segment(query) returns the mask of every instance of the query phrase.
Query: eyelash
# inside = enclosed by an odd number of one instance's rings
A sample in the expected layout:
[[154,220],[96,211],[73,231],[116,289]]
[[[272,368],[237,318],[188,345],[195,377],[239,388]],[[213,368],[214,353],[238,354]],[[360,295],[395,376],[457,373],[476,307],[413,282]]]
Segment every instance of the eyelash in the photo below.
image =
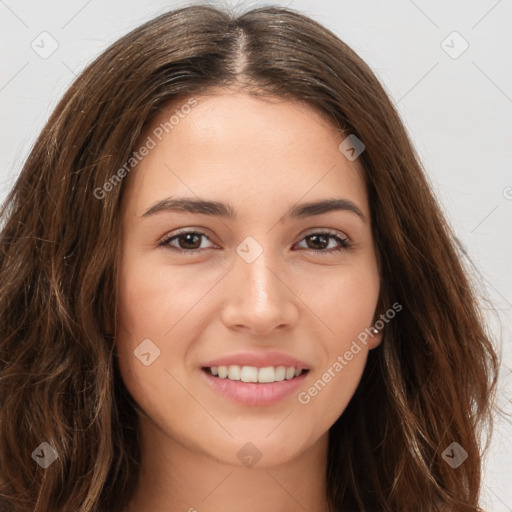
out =
[[[314,253],[323,255],[336,253],[345,250],[350,250],[352,247],[352,243],[348,241],[348,239],[343,237],[338,234],[327,231],[320,231],[311,233],[302,238],[301,241],[309,237],[317,235],[328,235],[328,238],[334,239],[339,243],[338,247],[327,250],[322,250],[308,249]],[[199,253],[211,248],[195,249],[182,249],[169,245],[172,240],[188,234],[193,234],[201,236],[211,241],[209,237],[204,233],[192,230],[190,231],[184,231],[174,235],[166,237],[160,242],[159,241],[158,246],[167,248],[177,253],[184,255]]]

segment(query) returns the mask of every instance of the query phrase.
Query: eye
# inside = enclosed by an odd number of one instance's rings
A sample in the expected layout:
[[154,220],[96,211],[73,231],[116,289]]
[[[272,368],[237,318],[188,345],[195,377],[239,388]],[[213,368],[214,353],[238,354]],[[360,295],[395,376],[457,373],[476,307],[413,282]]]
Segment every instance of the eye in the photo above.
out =
[[[186,231],[163,239],[158,245],[161,246],[167,247],[172,250],[180,252],[200,252],[199,250],[206,249],[201,247],[201,238],[209,239],[204,233],[193,231]],[[172,244],[176,241],[178,246]]]
[[[323,254],[323,255],[339,251],[351,249],[351,244],[348,239],[349,238],[343,236],[338,233],[324,232],[316,232],[307,235],[302,240],[306,241],[307,248],[311,249],[314,253]],[[334,242],[334,247],[328,248],[331,241]]]
[[[306,241],[306,249],[311,249],[314,253],[323,254],[330,254],[334,252],[350,249],[352,245],[348,238],[343,236],[336,232],[317,232],[306,235],[301,241]],[[165,238],[157,245],[168,248],[179,253],[195,253],[212,248],[202,246],[202,239],[210,240],[205,233],[194,231],[185,231]],[[334,242],[334,246],[329,248],[330,242]]]

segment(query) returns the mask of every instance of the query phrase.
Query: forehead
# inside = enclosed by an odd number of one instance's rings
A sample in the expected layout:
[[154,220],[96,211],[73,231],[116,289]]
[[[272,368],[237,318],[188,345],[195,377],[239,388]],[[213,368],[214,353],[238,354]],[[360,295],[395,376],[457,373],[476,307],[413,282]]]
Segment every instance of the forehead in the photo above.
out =
[[243,211],[243,204],[250,198],[251,205],[261,209],[279,204],[290,205],[302,199],[310,200],[341,195],[357,202],[365,215],[369,216],[362,166],[358,160],[349,161],[337,148],[348,134],[335,126],[326,115],[305,103],[273,97],[259,98],[240,92],[221,92],[184,98],[169,103],[152,121],[142,135],[135,149],[145,145],[152,147],[129,175],[128,207],[139,215],[154,201],[173,195],[208,197],[234,204],[238,201],[238,211]]

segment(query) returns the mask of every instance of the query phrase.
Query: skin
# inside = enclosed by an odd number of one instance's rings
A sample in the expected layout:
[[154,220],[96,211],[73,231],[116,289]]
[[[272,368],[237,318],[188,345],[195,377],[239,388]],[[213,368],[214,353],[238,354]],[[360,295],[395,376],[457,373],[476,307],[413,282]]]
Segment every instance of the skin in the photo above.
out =
[[[255,407],[233,403],[203,383],[201,365],[211,359],[236,352],[278,350],[306,362],[311,370],[299,391],[307,391],[377,317],[376,307],[379,294],[379,270],[371,229],[367,194],[359,161],[349,161],[337,147],[346,136],[323,115],[306,104],[273,98],[258,99],[241,92],[218,88],[206,96],[194,96],[199,103],[147,155],[126,179],[122,208],[122,252],[120,260],[118,318],[116,347],[123,383],[145,413],[141,417],[142,472],[129,510],[133,512],[152,511],[260,511],[263,502],[267,512],[287,510],[328,510],[325,494],[328,430],[345,409],[359,383],[369,351],[382,341],[379,333],[306,405],[299,403],[296,392],[275,405]],[[187,212],[161,212],[142,218],[143,213],[158,201],[171,196],[210,199],[230,204],[239,213],[234,220]],[[351,200],[366,217],[366,222],[351,211],[335,211],[300,219],[286,219],[284,215],[294,204],[336,197]],[[195,240],[175,238],[171,245],[178,249],[192,248],[197,253],[181,254],[157,243],[182,228],[207,234]],[[253,236],[264,252],[250,265],[235,250],[247,236]],[[147,367],[133,353],[143,339],[151,339],[161,354]],[[339,246],[335,239],[311,240],[306,236],[327,231],[349,238],[352,249],[326,252]],[[261,452],[261,459],[250,469],[236,455],[249,441]],[[142,143],[158,124],[187,101],[183,100],[168,107],[141,138]]]

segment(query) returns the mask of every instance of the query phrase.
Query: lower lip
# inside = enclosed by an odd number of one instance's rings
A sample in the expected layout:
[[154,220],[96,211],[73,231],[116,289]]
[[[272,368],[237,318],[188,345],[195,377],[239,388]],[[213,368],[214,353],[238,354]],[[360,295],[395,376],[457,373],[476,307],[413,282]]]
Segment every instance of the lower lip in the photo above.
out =
[[297,391],[304,381],[309,372],[305,372],[298,376],[291,379],[270,383],[248,383],[241,381],[234,381],[227,378],[221,379],[210,374],[206,371],[201,369],[200,371],[206,379],[209,385],[213,387],[217,392],[239,404],[251,406],[262,406],[275,404]]

